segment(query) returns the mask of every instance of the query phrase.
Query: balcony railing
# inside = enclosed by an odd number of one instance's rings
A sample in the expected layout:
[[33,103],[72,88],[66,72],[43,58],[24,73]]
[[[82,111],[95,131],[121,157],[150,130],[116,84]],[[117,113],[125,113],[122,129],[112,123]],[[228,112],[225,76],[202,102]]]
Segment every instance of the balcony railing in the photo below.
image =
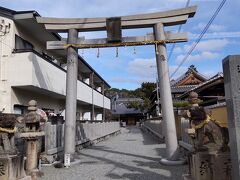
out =
[[[34,50],[15,50],[13,56],[11,57],[9,62],[11,67],[10,72],[10,77],[11,75],[10,82],[12,87],[27,87],[25,86],[32,87],[36,87],[41,90],[45,90],[64,96],[66,95],[66,70],[57,64],[53,62],[50,58],[43,55]],[[78,81],[77,85],[78,87],[78,92],[77,99],[90,104],[94,103],[94,105],[105,108],[110,109],[110,99],[105,96],[100,92],[94,89],[90,86],[82,81]],[[93,92],[93,98],[92,95],[92,90]],[[21,76],[18,75],[21,74]]]

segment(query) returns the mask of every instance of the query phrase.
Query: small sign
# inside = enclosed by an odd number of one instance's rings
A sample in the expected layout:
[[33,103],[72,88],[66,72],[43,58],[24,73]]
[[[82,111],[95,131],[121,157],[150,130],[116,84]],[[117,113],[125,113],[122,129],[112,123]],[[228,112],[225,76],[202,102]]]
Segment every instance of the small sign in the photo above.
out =
[[69,166],[70,168],[70,156],[71,158],[70,154],[64,154],[64,166],[68,168]]

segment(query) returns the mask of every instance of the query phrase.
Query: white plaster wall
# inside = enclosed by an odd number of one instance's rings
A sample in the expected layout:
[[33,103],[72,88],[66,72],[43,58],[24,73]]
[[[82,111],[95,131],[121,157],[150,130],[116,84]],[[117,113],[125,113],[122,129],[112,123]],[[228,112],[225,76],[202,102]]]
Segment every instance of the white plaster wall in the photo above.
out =
[[92,89],[90,87],[83,83],[79,81],[78,80],[77,87],[78,92],[77,95],[77,99],[87,103],[92,104]]
[[10,27],[9,32],[5,34],[1,33],[0,40],[1,41],[0,44],[0,110],[1,112],[4,108],[5,110],[2,112],[9,112],[12,110],[10,104],[11,106],[11,88],[9,83],[8,68],[9,68],[8,63],[9,60],[12,56],[12,54],[11,54],[14,48],[14,37],[13,39],[14,31],[14,22],[10,19],[2,17],[0,17],[0,22],[4,21],[6,25],[7,24],[10,23]]
[[109,109],[111,108],[111,103],[110,99],[105,96],[104,99],[104,108]]
[[[20,86],[32,86],[47,90],[54,93],[65,96],[66,94],[66,72],[65,72],[44,60],[40,57],[31,52],[26,52],[24,53],[17,53],[9,59],[8,64],[8,72],[10,81],[10,85],[15,87]],[[77,85],[78,91],[77,98],[79,101],[91,104],[92,102],[92,89],[88,86],[80,81],[78,81]],[[103,95],[98,92],[94,90],[94,103],[96,106],[103,107]],[[104,104],[108,104],[109,98],[104,98],[106,102]],[[110,109],[110,106],[105,105],[104,108]]]
[[103,95],[97,91],[95,90],[94,89],[93,96],[93,100],[95,101],[93,101],[95,105],[100,106],[98,107],[103,107]]
[[12,92],[12,106],[16,104],[24,105],[27,106],[29,101],[33,99],[37,101],[38,105],[38,108],[42,109],[43,108],[49,109],[53,109],[55,113],[59,113],[63,110],[65,109],[65,101],[62,99],[53,98],[53,97],[46,95],[34,92],[30,90],[14,88]]
[[[57,104],[57,99],[55,99],[50,96],[48,98],[44,98],[41,94],[34,93],[30,93],[26,94],[18,90],[13,91],[11,87],[14,86],[16,87],[21,86],[31,86],[38,87],[39,90],[43,89],[65,96],[66,92],[66,73],[33,53],[29,52],[23,53],[12,53],[15,45],[15,34],[17,34],[34,45],[34,48],[40,52],[45,49],[45,45],[39,43],[34,39],[25,31],[20,27],[16,26],[12,20],[6,18],[0,17],[0,21],[2,19],[7,23],[11,24],[10,32],[3,36],[0,36],[0,104],[0,111],[4,108],[6,113],[10,113],[13,112],[13,104],[25,104],[34,96],[39,101],[40,105],[46,108],[50,106],[57,110],[62,108],[62,105],[58,106]],[[92,102],[92,91],[90,87],[79,81],[78,82],[78,93],[77,97],[79,101],[85,102],[91,104]],[[101,93],[95,95],[95,100],[94,98],[95,105],[102,107],[102,100],[99,102],[100,99],[103,99]],[[110,100],[105,97],[105,108],[110,109]],[[89,83],[89,78],[87,82]],[[24,95],[25,97],[20,97]]]

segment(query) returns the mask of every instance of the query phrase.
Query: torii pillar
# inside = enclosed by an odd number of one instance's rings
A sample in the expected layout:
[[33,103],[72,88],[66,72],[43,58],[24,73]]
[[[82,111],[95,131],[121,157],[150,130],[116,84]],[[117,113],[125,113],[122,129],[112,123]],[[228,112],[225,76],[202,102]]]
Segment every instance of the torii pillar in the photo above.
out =
[[[164,128],[165,136],[166,149],[167,161],[171,161],[171,160],[175,161],[175,155],[177,154],[178,144],[176,130],[175,120],[174,116],[172,99],[170,86],[169,71],[168,65],[167,58],[166,44],[164,43],[162,44],[158,44],[156,48],[156,56],[157,70],[160,88],[161,102],[162,111],[163,119],[163,124]],[[155,40],[164,40],[165,38],[164,27],[162,23],[159,23],[154,25],[154,30]]]
[[[64,164],[66,167],[70,166],[71,157],[75,152],[75,136],[76,132],[75,128],[76,124],[76,119],[77,97],[77,85],[78,63],[78,50],[75,48],[70,46],[67,50],[67,62],[66,93],[66,112],[65,116],[66,122],[65,120],[64,141]],[[69,44],[75,44],[78,37],[78,31],[75,29],[69,29],[68,34],[68,40],[67,40]]]

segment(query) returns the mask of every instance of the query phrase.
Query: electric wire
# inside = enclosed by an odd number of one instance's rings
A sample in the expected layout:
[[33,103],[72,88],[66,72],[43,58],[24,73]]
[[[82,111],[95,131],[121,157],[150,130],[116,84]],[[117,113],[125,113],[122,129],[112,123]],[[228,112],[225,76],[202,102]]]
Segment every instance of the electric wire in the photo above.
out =
[[220,4],[207,24],[199,36],[195,41],[188,52],[181,61],[180,63],[173,73],[171,74],[170,79],[173,77],[183,64],[188,58],[196,47],[201,40],[204,35],[207,31],[214,20],[224,5],[226,1],[227,0],[223,0]]
[[[170,51],[168,57],[169,62],[171,58],[176,45],[176,43],[173,43]],[[189,5],[190,3],[190,0],[188,0],[185,6],[186,9]],[[181,26],[180,24],[177,32],[180,32],[182,28],[182,23]]]

